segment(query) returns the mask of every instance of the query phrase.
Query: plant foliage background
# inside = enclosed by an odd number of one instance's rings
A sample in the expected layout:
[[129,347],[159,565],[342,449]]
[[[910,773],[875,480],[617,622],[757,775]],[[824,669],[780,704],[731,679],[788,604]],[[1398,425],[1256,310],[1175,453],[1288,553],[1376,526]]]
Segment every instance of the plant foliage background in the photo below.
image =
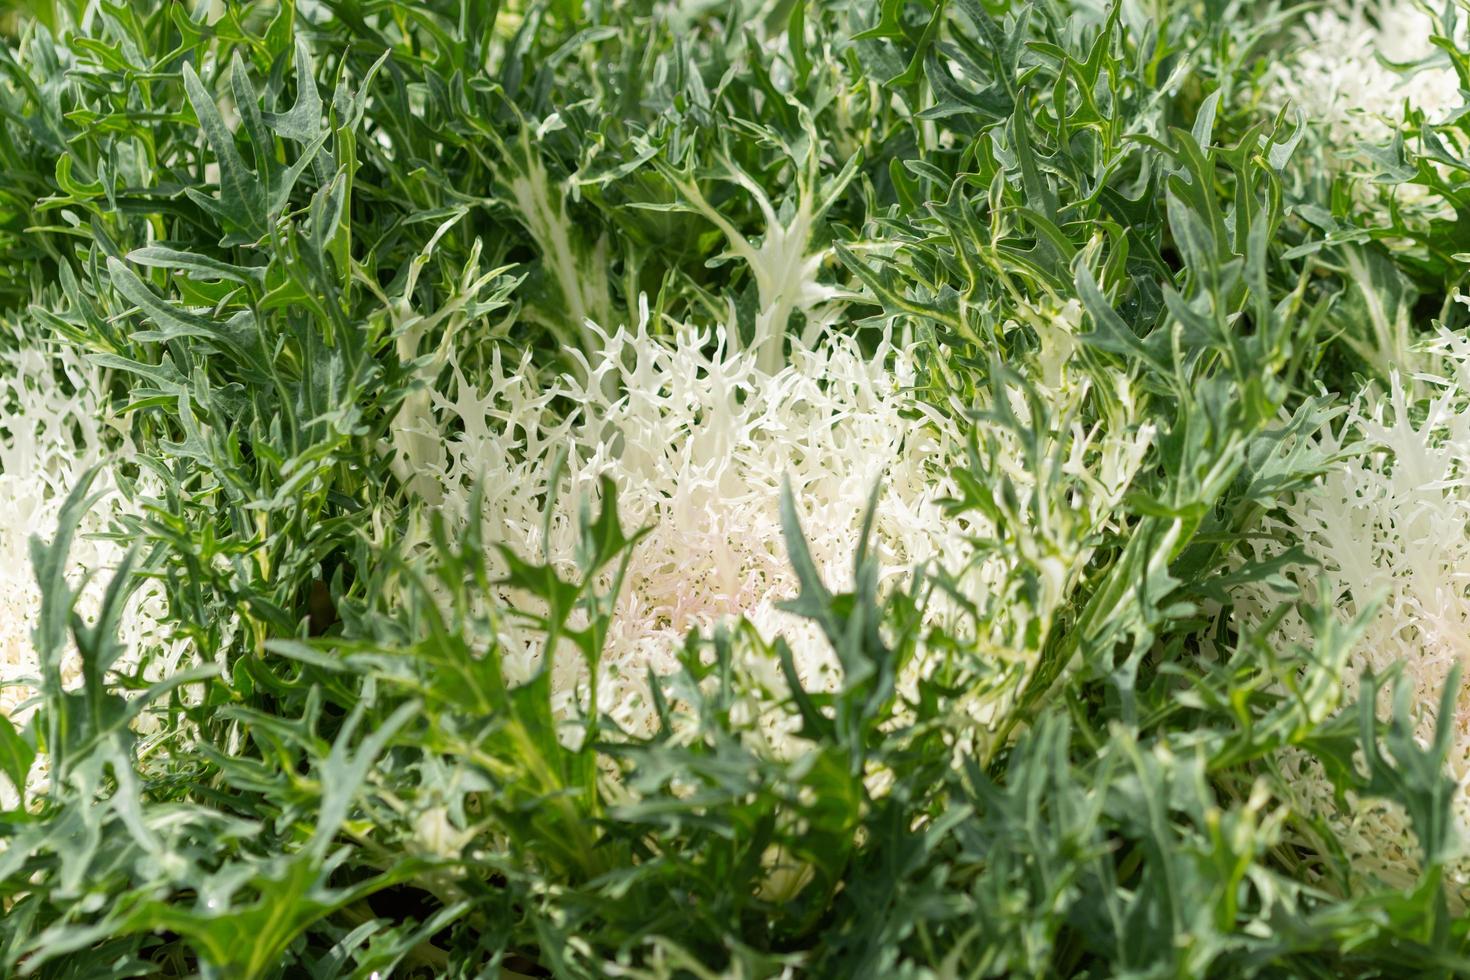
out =
[[49,977],[484,977],[1450,976],[1470,973],[1470,703],[1459,682],[1470,618],[1465,518],[1470,457],[1470,301],[1460,295],[1470,253],[1470,5],[1229,0],[780,0],[716,3],[335,0],[52,3],[16,5],[0,29],[0,973]]

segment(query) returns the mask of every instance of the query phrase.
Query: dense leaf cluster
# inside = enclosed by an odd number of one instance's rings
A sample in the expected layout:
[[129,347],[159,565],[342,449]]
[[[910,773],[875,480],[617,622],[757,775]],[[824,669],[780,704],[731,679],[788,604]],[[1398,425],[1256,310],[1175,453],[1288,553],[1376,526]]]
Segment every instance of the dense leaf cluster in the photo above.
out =
[[[101,370],[132,508],[111,531],[132,548],[95,617],[80,616],[65,561],[89,488],[75,487],[55,535],[32,546],[44,600],[33,634],[43,668],[28,722],[0,721],[0,779],[21,787],[39,753],[48,775],[0,817],[0,972],[44,976],[856,977],[1457,975],[1470,969],[1443,739],[1423,745],[1390,678],[1370,678],[1348,699],[1342,671],[1361,627],[1322,608],[1294,550],[1268,560],[1241,546],[1280,503],[1336,461],[1310,437],[1337,414],[1330,398],[1391,363],[1372,306],[1461,327],[1470,117],[1411,126],[1351,168],[1303,115],[1264,108],[1253,88],[1294,21],[1274,3],[908,0],[699,3],[332,0],[55,3],[7,18],[0,56],[0,298],[20,344],[76,350]],[[892,587],[866,542],[852,557],[852,589],[822,581],[802,528],[812,501],[783,500],[784,546],[802,587],[786,607],[821,630],[842,672],[834,691],[804,688],[789,646],[737,620],[687,637],[677,673],[650,679],[660,725],[649,737],[588,710],[570,721],[555,710],[550,669],[511,684],[501,638],[512,621],[596,669],[639,530],[620,520],[613,481],[582,507],[575,567],[505,550],[473,501],[460,521],[421,499],[394,432],[401,415],[448,384],[525,350],[538,377],[583,372],[606,332],[642,321],[654,337],[716,322],[769,368],[834,330],[871,350],[896,337],[920,365],[914,399],[965,424],[970,440],[947,515],[980,515],[996,533],[972,549],[1004,570],[979,597],[962,588],[963,568],[917,567]],[[1323,817],[1297,805],[1280,763],[1288,752],[1315,757],[1341,793],[1388,798],[1407,811],[1423,854],[1420,880],[1407,890],[1357,877]],[[193,663],[158,682],[118,671],[117,619],[143,580],[160,581]],[[742,657],[779,664],[807,752],[777,758],[753,745]],[[1304,645],[1231,615],[1235,589],[1269,582],[1311,627]],[[1353,190],[1365,170],[1438,193],[1455,213],[1422,224]],[[1452,5],[1439,22],[1445,54],[1470,87]],[[977,691],[1008,690],[1002,711],[976,713]],[[1133,469],[1109,456],[1113,443],[1144,447]],[[82,685],[63,685],[61,663],[79,654]]]

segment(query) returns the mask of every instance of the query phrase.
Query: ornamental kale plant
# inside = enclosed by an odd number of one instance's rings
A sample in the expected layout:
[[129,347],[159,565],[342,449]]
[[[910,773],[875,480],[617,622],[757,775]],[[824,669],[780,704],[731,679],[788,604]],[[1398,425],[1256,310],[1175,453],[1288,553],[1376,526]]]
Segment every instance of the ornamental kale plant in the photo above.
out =
[[563,978],[1456,976],[1470,974],[1470,711],[1464,690],[1470,391],[1469,5],[1464,0],[1277,3],[1272,0],[734,0],[718,3],[335,0],[49,0],[0,12],[0,975],[48,977]]

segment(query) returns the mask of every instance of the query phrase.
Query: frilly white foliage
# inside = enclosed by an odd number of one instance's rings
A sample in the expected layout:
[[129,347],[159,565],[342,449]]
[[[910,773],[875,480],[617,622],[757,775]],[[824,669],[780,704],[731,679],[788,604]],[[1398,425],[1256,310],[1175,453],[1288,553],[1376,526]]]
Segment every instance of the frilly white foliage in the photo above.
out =
[[1456,73],[1445,63],[1422,64],[1439,52],[1429,40],[1436,31],[1433,19],[1410,0],[1393,0],[1379,5],[1339,1],[1305,14],[1288,57],[1273,65],[1267,79],[1267,101],[1277,105],[1290,104],[1300,107],[1310,119],[1327,126],[1332,144],[1347,151],[1359,142],[1385,143],[1394,135],[1404,118],[1405,104],[1425,113],[1430,122],[1440,122],[1463,104]]
[[[828,690],[836,684],[835,661],[815,628],[776,608],[798,591],[781,532],[779,509],[782,478],[789,475],[814,561],[831,588],[850,588],[861,515],[874,485],[884,480],[874,528],[885,581],[928,559],[962,565],[969,552],[964,536],[986,531],[971,518],[947,523],[938,502],[955,490],[946,473],[963,444],[955,425],[903,396],[913,365],[886,344],[871,358],[846,341],[796,353],[790,366],[767,376],[750,352],[731,352],[721,335],[710,353],[707,336],[684,334],[670,346],[641,330],[607,335],[581,381],[568,376],[539,387],[527,361],[509,368],[497,359],[478,389],[453,366],[453,395],[435,395],[436,424],[456,420],[437,478],[446,510],[463,519],[473,486],[482,490],[486,537],[530,558],[548,554],[566,575],[573,574],[578,502],[595,497],[601,476],[614,479],[624,528],[652,528],[635,549],[603,659],[598,705],[628,728],[646,732],[654,723],[645,672],[671,673],[687,632],[744,615],[768,641],[780,633],[792,644],[803,683]],[[563,714],[573,711],[583,677],[575,658],[557,661],[554,684]],[[533,636],[505,636],[513,680],[528,678],[540,654]],[[556,453],[568,451],[547,543],[541,533]],[[777,692],[785,686],[774,661],[745,665],[759,672],[758,682]],[[552,411],[558,401],[576,406],[569,414]]]
[[[422,378],[431,379],[440,372],[449,355],[457,331],[471,317],[468,308],[479,291],[505,270],[497,269],[482,273],[479,268],[480,243],[476,242],[456,290],[448,300],[432,312],[416,311],[408,301],[439,240],[461,219],[462,212],[444,220],[409,267],[399,297],[393,300],[379,292],[385,314],[394,326],[397,355],[407,364],[419,359],[424,338],[438,336],[440,346],[427,354],[427,362],[418,368]],[[431,394],[425,385],[409,391],[395,419],[391,444],[381,448],[392,455],[390,464],[396,477],[434,505],[440,501],[440,486],[422,473],[422,466],[440,453],[441,433],[422,422],[429,416]]]
[[[74,586],[85,577],[78,612],[88,620],[96,614],[110,574],[125,554],[115,541],[96,539],[127,506],[108,464],[126,452],[118,433],[110,430],[98,394],[104,390],[98,372],[67,352],[52,352],[33,344],[14,349],[0,348],[0,685],[0,711],[19,728],[32,711],[22,705],[35,691],[26,682],[39,676],[40,666],[31,636],[42,601],[29,558],[29,539],[35,534],[47,541],[54,535],[61,506],[71,489],[91,467],[102,466],[92,490],[103,495],[83,518],[69,555],[69,577]],[[126,652],[113,669],[122,673],[136,669],[145,650],[151,653],[145,675],[157,679],[173,667],[181,653],[181,645],[160,633],[165,611],[161,589],[150,584],[134,592],[119,627]],[[80,663],[74,652],[63,666],[63,683],[80,681]],[[0,784],[0,796],[11,790]]]
[[[1352,655],[1343,686],[1349,699],[1358,693],[1362,670],[1381,672],[1400,664],[1419,711],[1416,737],[1426,745],[1435,733],[1437,705],[1452,668],[1470,656],[1470,484],[1470,341],[1444,333],[1425,354],[1440,369],[1418,376],[1429,395],[1426,409],[1418,411],[1401,378],[1394,374],[1386,397],[1371,388],[1359,394],[1340,430],[1321,433],[1320,448],[1331,455],[1349,449],[1348,458],[1285,506],[1285,518],[1267,528],[1277,539],[1299,544],[1320,567],[1307,574],[1324,588],[1323,600],[1346,622],[1379,601],[1382,605]],[[1304,755],[1291,759],[1289,776],[1308,808],[1329,821],[1358,869],[1400,887],[1415,883],[1419,860],[1418,845],[1405,811],[1379,800],[1352,799],[1345,814],[1334,804],[1332,788],[1320,767]],[[1461,834],[1470,830],[1470,688],[1462,687],[1455,700],[1448,774],[1459,783],[1453,810]],[[1260,622],[1276,601],[1265,587],[1254,586],[1239,597],[1238,610],[1248,624]],[[1294,611],[1279,625],[1279,640],[1310,646],[1311,631]],[[1462,864],[1457,875],[1462,891],[1470,877],[1470,865]],[[1390,706],[1385,696],[1377,707],[1385,718]],[[1282,545],[1262,545],[1262,557]]]
[[[1410,0],[1390,0],[1378,5],[1348,1],[1307,13],[1295,35],[1292,53],[1271,67],[1265,81],[1265,102],[1272,106],[1294,105],[1322,127],[1334,153],[1352,159],[1361,144],[1385,146],[1404,126],[1406,107],[1422,113],[1430,124],[1442,123],[1465,104],[1457,75],[1430,39],[1438,30],[1433,19]],[[1434,218],[1453,219],[1455,213],[1441,197],[1419,184],[1401,181],[1381,185],[1366,179],[1354,179],[1351,185],[1354,200],[1367,209],[1381,208],[1391,197],[1403,211],[1403,218],[1416,225]]]
[[[850,589],[862,514],[875,486],[881,486],[874,522],[875,550],[885,588],[921,563],[936,563],[977,597],[1007,589],[1017,556],[997,552],[978,558],[974,540],[995,541],[997,529],[977,513],[946,516],[940,502],[957,493],[951,470],[965,460],[966,424],[913,398],[914,364],[904,350],[884,341],[869,355],[847,337],[829,336],[814,350],[797,345],[788,365],[768,374],[754,350],[733,351],[724,336],[683,331],[671,342],[651,336],[645,327],[606,336],[584,370],[541,386],[527,360],[512,366],[498,359],[476,384],[451,363],[448,394],[435,394],[432,414],[416,419],[424,434],[446,432],[441,462],[421,464],[450,517],[464,520],[474,486],[481,490],[485,536],[532,560],[548,555],[564,574],[572,574],[578,502],[594,496],[600,477],[615,481],[624,528],[651,528],[633,554],[602,660],[597,705],[631,731],[649,732],[656,722],[645,675],[671,673],[688,631],[745,618],[767,643],[779,635],[791,645],[799,677],[808,688],[833,691],[840,680],[834,656],[814,626],[777,608],[799,590],[782,533],[779,509],[783,478],[789,478],[813,560],[830,589]],[[1106,523],[1143,456],[1152,433],[1143,430],[1106,438],[1077,427],[1056,465],[1096,484],[1056,502],[1076,517],[1071,543],[1031,542],[1034,563],[1051,570],[1036,609],[1015,597],[995,614],[1013,623],[1061,607],[1074,570],[1086,561],[1085,539]],[[991,683],[966,708],[980,725],[991,726],[1034,665],[1039,650],[1001,639],[1025,634],[1021,626],[971,637],[990,662]],[[796,719],[762,707],[787,692],[778,663],[756,644],[739,664],[753,691],[749,717],[772,753],[788,754]],[[552,672],[559,713],[566,718],[585,707],[587,677],[576,656],[558,657]],[[529,677],[542,655],[535,637],[508,632],[501,639],[513,680]],[[1020,482],[1029,479],[1020,446],[1001,433],[995,441],[1007,458],[996,462]],[[566,452],[547,542],[542,507],[551,494],[555,456]],[[932,601],[928,613],[964,634],[951,603]],[[920,656],[900,687],[936,665]],[[1082,386],[1056,395],[1082,398]]]

